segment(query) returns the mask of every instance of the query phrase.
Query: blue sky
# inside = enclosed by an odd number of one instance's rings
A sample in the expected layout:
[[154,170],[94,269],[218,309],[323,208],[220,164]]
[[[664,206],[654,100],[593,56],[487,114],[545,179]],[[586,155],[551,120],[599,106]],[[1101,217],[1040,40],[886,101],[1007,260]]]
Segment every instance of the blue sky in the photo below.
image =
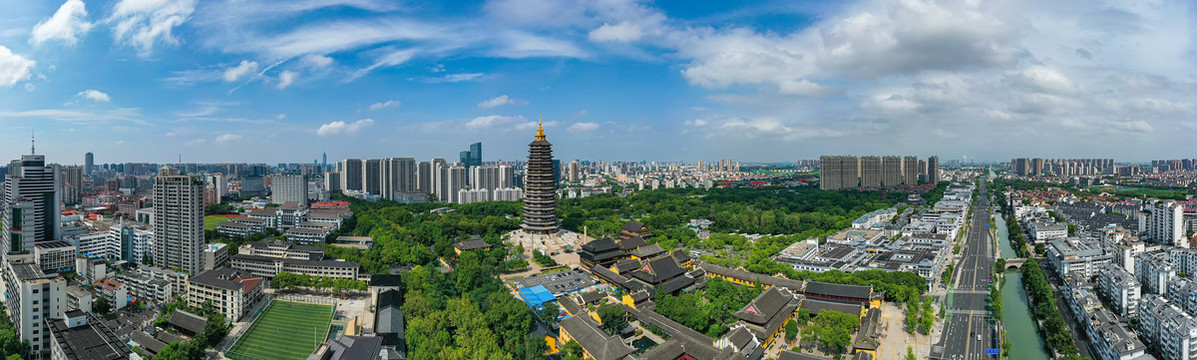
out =
[[494,0],[461,2],[345,0],[313,1],[196,0],[42,1],[0,0],[0,155],[11,159],[27,151],[30,130],[38,133],[40,152],[62,163],[81,162],[83,152],[94,151],[98,162],[170,161],[307,162],[327,150],[330,158],[403,156],[452,158],[470,143],[483,141],[487,160],[522,158],[540,113],[559,159],[793,161],[826,153],[939,155],[943,158],[1007,159],[1013,156],[1102,157],[1130,160],[1192,156],[1191,134],[1197,129],[1192,4],[1180,1],[1107,2],[1097,1],[768,1]]

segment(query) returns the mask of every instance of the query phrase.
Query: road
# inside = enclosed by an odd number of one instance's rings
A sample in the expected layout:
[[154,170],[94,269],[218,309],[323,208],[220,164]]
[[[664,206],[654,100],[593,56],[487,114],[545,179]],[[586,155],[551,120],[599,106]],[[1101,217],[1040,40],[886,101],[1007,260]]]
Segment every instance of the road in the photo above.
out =
[[982,181],[975,198],[973,215],[969,231],[962,246],[962,253],[956,265],[957,287],[948,293],[953,297],[952,305],[949,309],[952,314],[939,342],[932,348],[932,359],[963,360],[997,359],[1000,355],[985,355],[986,348],[999,349],[996,326],[988,313],[988,289],[993,280],[992,268],[997,253],[987,228],[988,214],[985,210],[990,208],[986,183]]

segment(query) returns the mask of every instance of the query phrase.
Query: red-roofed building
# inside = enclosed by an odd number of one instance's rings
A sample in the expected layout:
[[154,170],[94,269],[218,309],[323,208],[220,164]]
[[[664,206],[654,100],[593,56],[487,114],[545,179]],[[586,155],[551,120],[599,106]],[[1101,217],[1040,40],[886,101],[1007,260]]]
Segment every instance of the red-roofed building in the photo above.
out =
[[112,309],[115,310],[123,309],[128,303],[128,287],[121,283],[111,279],[102,279],[95,283],[95,288],[98,294],[104,297],[112,305]]

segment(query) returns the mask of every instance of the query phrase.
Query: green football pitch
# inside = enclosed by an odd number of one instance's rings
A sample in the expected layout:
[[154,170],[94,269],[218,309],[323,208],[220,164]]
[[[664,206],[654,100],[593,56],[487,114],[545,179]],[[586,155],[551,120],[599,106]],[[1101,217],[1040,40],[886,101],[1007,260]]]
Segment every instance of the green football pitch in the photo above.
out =
[[334,307],[327,305],[310,304],[275,300],[270,303],[265,311],[251,324],[249,328],[226,354],[228,358],[235,360],[304,360],[314,351],[317,344],[324,341],[327,336],[334,313]]

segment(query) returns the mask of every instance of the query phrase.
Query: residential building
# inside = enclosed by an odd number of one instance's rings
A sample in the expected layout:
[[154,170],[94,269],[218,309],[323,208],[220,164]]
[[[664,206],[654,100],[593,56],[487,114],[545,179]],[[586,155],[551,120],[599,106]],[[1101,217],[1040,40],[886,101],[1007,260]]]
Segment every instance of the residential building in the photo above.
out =
[[919,161],[917,157],[913,156],[905,156],[902,163],[903,181],[903,185],[915,186],[919,184]]
[[274,175],[270,177],[271,179],[271,194],[270,203],[283,204],[289,202],[302,203],[306,204],[308,199],[307,180],[306,176],[294,175]]
[[860,179],[861,183],[860,186],[866,188],[880,188],[882,185],[882,162],[881,157],[875,156],[865,156],[860,158],[860,171],[861,175]]
[[1107,253],[1096,239],[1078,238],[1065,238],[1063,239],[1055,239],[1047,242],[1047,259],[1050,265],[1056,270],[1057,274],[1063,275],[1075,272],[1079,275],[1086,278],[1096,275],[1098,270],[1111,264],[1113,259],[1113,254]]
[[294,245],[289,243],[278,241],[268,243],[258,242],[248,242],[239,247],[238,253],[241,254],[286,259],[313,260],[321,260],[324,256],[324,250],[320,247],[301,245]]
[[1097,286],[1100,295],[1110,303],[1115,313],[1123,317],[1132,317],[1136,315],[1136,311],[1137,305],[1141,296],[1141,284],[1134,276],[1119,266],[1113,265],[1099,269],[1097,280]]
[[1145,294],[1154,294],[1161,295],[1165,293],[1168,287],[1168,283],[1176,277],[1176,272],[1173,266],[1159,253],[1143,253],[1136,257],[1135,264],[1136,269],[1135,274],[1139,280],[1143,285],[1143,290]]
[[127,287],[124,284],[112,279],[102,279],[94,284],[98,294],[106,299],[111,305],[113,310],[120,310],[127,306],[129,295]]
[[45,330],[42,324],[48,319],[61,316],[66,307],[66,280],[56,273],[44,273],[28,254],[20,256],[10,256],[8,261],[4,262],[5,309],[20,339],[29,342],[32,358],[37,359],[48,358],[51,350],[51,333]]
[[1170,303],[1164,298],[1154,294],[1147,294],[1141,299],[1139,307],[1139,333],[1143,341],[1151,345],[1161,356],[1161,360],[1191,360],[1197,356],[1197,321],[1178,307]]
[[204,242],[203,182],[199,179],[184,175],[167,165],[159,170],[154,186],[154,204],[155,214],[153,263],[158,267],[177,268],[189,273],[198,273],[202,268],[202,254]]
[[172,301],[174,292],[170,282],[155,278],[147,274],[134,271],[125,271],[117,275],[117,279],[127,287],[128,295],[145,303],[154,304],[161,304]]
[[202,272],[188,280],[188,288],[186,297],[188,306],[195,308],[200,308],[204,302],[209,301],[214,305],[214,310],[232,321],[238,321],[262,298],[266,284],[262,277],[252,276],[247,271],[224,267]]
[[364,191],[364,175],[363,173],[364,167],[362,159],[345,159],[337,164],[337,171],[340,175],[340,182],[341,190],[351,190]]
[[882,185],[885,187],[890,187],[902,185],[903,181],[903,165],[902,158],[898,156],[884,156],[882,159]]
[[938,156],[930,156],[927,161],[927,165],[928,183],[935,184],[939,182],[941,175],[940,177],[939,161]]
[[1167,284],[1167,289],[1164,296],[1171,302],[1176,305],[1189,314],[1193,314],[1197,313],[1197,281],[1191,280],[1187,278],[1177,278]]
[[92,312],[93,297],[91,292],[79,286],[68,286],[66,293],[66,311],[79,310],[86,312]]
[[41,269],[47,272],[58,272],[67,271],[73,269],[75,265],[75,257],[77,250],[75,246],[65,241],[49,241],[36,243],[34,249],[34,258]]
[[1068,235],[1068,227],[1066,223],[1062,223],[1050,220],[1036,220],[1030,221],[1027,225],[1027,232],[1033,241],[1039,243],[1045,242],[1054,239],[1066,238]]
[[256,217],[235,217],[217,224],[217,233],[231,238],[239,238],[244,239],[254,234],[266,232],[267,226],[271,221]]
[[105,325],[101,320],[93,314],[78,310],[66,311],[61,317],[51,317],[46,320],[47,333],[51,341],[50,359],[57,360],[103,360],[142,359],[117,334],[114,330]]
[[1143,209],[1138,216],[1139,228],[1144,240],[1157,244],[1172,245],[1179,247],[1190,247],[1185,237],[1183,215],[1184,207],[1171,200],[1149,199],[1143,203]]

